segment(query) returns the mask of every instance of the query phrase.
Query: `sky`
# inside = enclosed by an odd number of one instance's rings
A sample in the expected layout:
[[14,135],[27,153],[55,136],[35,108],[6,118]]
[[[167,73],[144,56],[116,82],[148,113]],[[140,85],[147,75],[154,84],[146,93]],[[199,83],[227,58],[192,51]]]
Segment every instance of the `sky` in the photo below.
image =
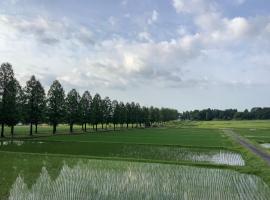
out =
[[103,97],[108,96],[113,99],[138,102],[142,105],[175,108],[181,111],[208,108],[224,109],[229,108],[236,108],[240,110],[259,106],[264,107],[270,106],[270,0],[126,0],[0,0],[0,62],[10,62],[13,66],[17,78],[23,86],[31,75],[35,75],[41,82],[47,90],[55,79],[59,80],[67,92],[74,87],[81,92],[88,89],[92,95],[99,93]]

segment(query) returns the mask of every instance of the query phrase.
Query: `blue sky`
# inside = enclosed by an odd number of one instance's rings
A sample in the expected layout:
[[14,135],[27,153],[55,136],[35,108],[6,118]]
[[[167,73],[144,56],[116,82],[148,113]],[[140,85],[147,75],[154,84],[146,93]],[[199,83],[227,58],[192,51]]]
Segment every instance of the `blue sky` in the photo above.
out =
[[97,1],[89,0],[1,0],[0,5],[0,48],[1,62],[10,62],[14,67],[18,79],[24,84],[32,74],[36,75],[47,89],[54,79],[59,79],[67,91],[74,87],[81,92],[87,89],[93,94],[97,92],[104,96],[124,101],[136,101],[144,105],[165,106],[185,110],[207,108],[236,108],[241,109],[259,106],[270,106],[270,1],[264,0],[147,0],[140,1],[130,0],[101,0]]

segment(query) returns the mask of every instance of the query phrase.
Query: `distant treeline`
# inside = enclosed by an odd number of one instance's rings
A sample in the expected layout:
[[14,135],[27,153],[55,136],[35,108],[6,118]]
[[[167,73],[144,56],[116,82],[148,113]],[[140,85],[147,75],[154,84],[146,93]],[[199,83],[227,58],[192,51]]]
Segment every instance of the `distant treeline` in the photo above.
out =
[[259,120],[266,119],[270,119],[270,108],[266,107],[267,108],[255,107],[250,110],[250,111],[246,109],[242,112],[241,112],[236,109],[228,109],[224,110],[210,109],[210,108],[202,110],[187,111],[180,114],[180,118],[184,120],[230,120],[234,119],[241,120],[255,120],[255,119]]
[[109,97],[101,98],[100,94],[96,94],[92,97],[89,91],[85,91],[81,96],[74,88],[66,94],[59,81],[55,80],[46,95],[42,84],[33,76],[26,82],[26,86],[22,88],[19,82],[16,80],[11,64],[7,63],[3,63],[0,68],[0,113],[1,137],[4,137],[4,132],[5,124],[11,128],[11,133],[13,136],[14,130],[14,126],[19,123],[28,124],[30,125],[29,134],[33,135],[33,125],[36,133],[37,131],[38,124],[47,123],[53,126],[53,133],[56,133],[56,128],[59,123],[68,123],[70,127],[70,132],[73,132],[73,125],[78,124],[82,126],[82,130],[86,131],[86,125],[91,124],[97,131],[97,125],[101,124],[103,130],[103,125],[113,124],[115,130],[115,126],[120,124],[122,128],[125,124],[128,129],[129,124],[132,127],[149,126],[153,123],[159,123],[177,119],[179,118],[179,114],[177,110],[168,108],[160,108],[140,106],[140,104],[135,102],[127,103],[119,102],[115,100],[111,101]]

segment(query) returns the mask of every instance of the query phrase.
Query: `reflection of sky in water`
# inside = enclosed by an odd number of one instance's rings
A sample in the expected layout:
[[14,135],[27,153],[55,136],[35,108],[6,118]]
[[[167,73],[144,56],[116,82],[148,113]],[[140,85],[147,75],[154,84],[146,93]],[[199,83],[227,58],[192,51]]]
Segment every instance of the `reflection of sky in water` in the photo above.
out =
[[11,140],[9,141],[0,141],[0,146],[5,146],[13,144],[19,146],[20,146],[25,143],[23,142],[25,141],[17,140]]
[[229,151],[223,150],[211,150],[203,151],[199,149],[189,148],[178,147],[172,146],[171,147],[167,146],[150,146],[145,145],[135,149],[134,147],[130,146],[125,146],[120,154],[116,156],[121,157],[121,155],[125,155],[126,157],[139,158],[143,158],[147,154],[151,159],[168,160],[184,161],[201,162],[207,162],[213,164],[219,164],[235,166],[244,166],[245,162],[241,155],[241,154]]
[[270,143],[264,143],[260,145],[262,146],[262,147],[270,149]]
[[40,175],[31,188],[28,188],[23,179],[22,176],[18,176],[10,191],[10,200],[28,200],[32,199],[39,200],[64,200],[83,199],[81,200],[94,199],[108,200],[115,199],[119,200],[134,199],[205,199],[210,200],[223,199],[232,200],[239,199],[252,200],[256,199],[267,200],[270,194],[269,188],[261,179],[253,175],[242,174],[231,170],[202,168],[176,165],[157,164],[115,161],[90,160],[86,163],[79,162],[76,166],[72,168],[66,165],[63,166],[58,177],[54,180],[51,179],[45,167],[43,167]]
[[[163,160],[182,161],[201,162],[205,162],[213,164],[225,165],[236,166],[244,166],[245,162],[241,155],[241,154],[235,152],[224,150],[210,150],[204,151],[200,149],[192,148],[188,148],[173,146],[164,146],[142,145],[137,146],[129,145],[122,145],[119,152],[110,151],[109,150],[105,156],[114,157],[118,157],[133,158],[142,159]],[[19,141],[13,140],[15,141],[3,141],[1,146],[14,145],[18,146],[27,145],[33,145],[31,148],[34,148],[40,144],[45,143],[42,141]]]
[[45,142],[39,141],[27,141],[27,142],[20,140],[10,140],[8,141],[0,141],[0,146],[4,146],[11,145],[21,146],[26,143],[42,144]]

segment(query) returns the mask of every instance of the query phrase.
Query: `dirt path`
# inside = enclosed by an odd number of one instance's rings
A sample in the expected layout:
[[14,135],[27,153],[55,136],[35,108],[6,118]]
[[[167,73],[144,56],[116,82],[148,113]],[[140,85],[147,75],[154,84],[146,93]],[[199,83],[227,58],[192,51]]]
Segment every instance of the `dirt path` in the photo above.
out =
[[224,133],[230,136],[244,147],[252,152],[258,156],[262,159],[266,161],[270,167],[270,154],[262,150],[250,142],[248,139],[244,138],[238,134],[236,133],[231,129],[223,129]]

